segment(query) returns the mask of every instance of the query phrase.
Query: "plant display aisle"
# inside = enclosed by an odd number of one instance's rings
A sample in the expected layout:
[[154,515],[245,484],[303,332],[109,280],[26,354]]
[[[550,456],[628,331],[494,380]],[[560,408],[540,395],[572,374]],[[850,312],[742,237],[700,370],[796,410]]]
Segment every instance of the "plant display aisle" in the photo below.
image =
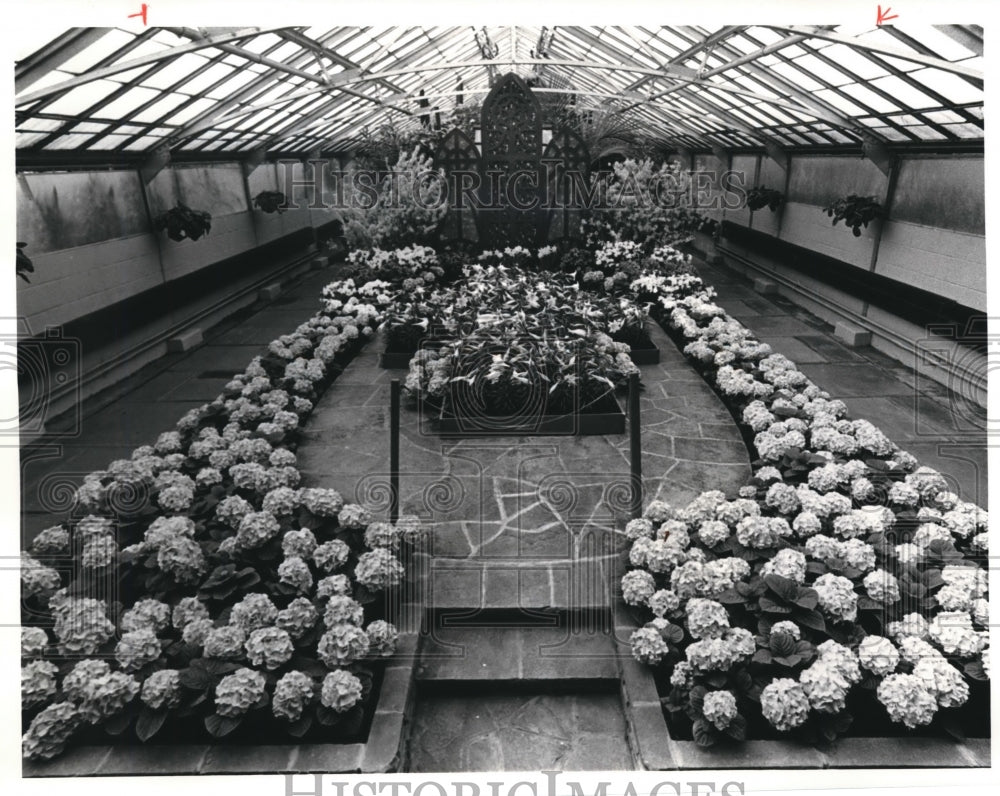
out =
[[[203,473],[189,486],[182,472],[191,464],[173,446],[212,415],[201,409],[143,456],[168,456],[178,475],[151,483],[159,509],[125,512],[114,502],[126,464],[90,477],[75,497],[147,528],[120,550],[119,573],[144,560],[146,598],[101,610],[118,613],[121,638],[110,621],[93,626],[94,611],[78,608],[80,621],[55,625],[56,647],[43,630],[24,630],[25,691],[35,708],[24,748],[35,757],[56,757],[75,733],[97,740],[88,724],[146,739],[190,715],[218,738],[276,718],[291,736],[342,744],[363,741],[363,725],[380,717],[359,707],[383,675],[362,662],[393,653],[397,629],[368,613],[393,603],[375,599],[378,589],[403,587],[403,604],[422,603],[432,626],[418,649],[406,649],[424,694],[449,683],[533,680],[591,682],[599,691],[618,681],[623,651],[653,666],[671,736],[703,746],[770,737],[805,724],[821,743],[849,731],[849,704],[869,717],[882,710],[883,733],[899,734],[889,719],[913,728],[933,723],[956,736],[983,732],[982,696],[970,699],[989,675],[984,582],[974,561],[986,543],[984,512],[949,495],[939,475],[921,470],[869,423],[842,420],[843,410],[723,313],[696,278],[671,276],[666,283],[639,273],[628,289],[639,294],[665,289],[663,325],[683,346],[683,352],[655,325],[648,329],[662,362],[642,367],[646,518],[629,521],[625,440],[619,436],[554,437],[473,433],[469,439],[448,440],[420,410],[404,413],[402,519],[393,525],[376,519],[387,512],[387,370],[381,367],[373,329],[393,302],[388,282],[338,279],[324,289],[325,312],[290,336],[273,340],[265,358],[223,389],[236,397],[213,403],[230,416],[242,410],[256,433],[229,442],[239,449],[270,436],[269,464],[228,462],[232,487]],[[449,632],[432,624],[449,615],[587,616],[589,637],[517,630],[518,657],[469,655],[498,641],[476,623]],[[85,598],[52,594],[57,572],[44,564],[54,545],[82,544],[86,562],[97,556],[93,515],[36,535],[23,585],[43,613]],[[274,377],[318,400],[298,399],[309,419],[290,430],[275,426],[279,408],[251,409],[272,361],[283,360]],[[869,457],[857,465],[836,464],[836,454],[805,453],[800,407],[823,404],[832,418],[823,445],[853,452],[866,445]],[[331,341],[332,388],[296,354],[322,353],[323,339],[356,342],[341,366]],[[196,517],[213,508],[215,520],[159,538],[174,499]],[[70,643],[111,651],[115,667],[101,660],[58,663]],[[896,517],[915,520],[913,541],[884,546]],[[252,601],[262,620],[223,651],[221,634],[236,633]],[[922,611],[948,618],[927,621],[892,607],[905,590]],[[289,673],[303,675],[295,716],[285,716]],[[204,625],[205,640],[183,639],[189,607]],[[296,487],[252,481],[285,473],[295,459]],[[218,511],[239,501],[243,514],[226,529]],[[795,387],[806,390],[802,404],[772,393]],[[296,607],[312,609],[299,625],[288,624]],[[545,650],[568,643],[573,654],[552,657]],[[343,717],[354,706],[358,730],[347,730]],[[110,562],[86,567],[83,578],[105,571]],[[426,722],[442,702],[424,699]],[[763,365],[737,369],[739,354]],[[637,687],[627,665],[625,689]],[[275,454],[291,440],[299,450]]]

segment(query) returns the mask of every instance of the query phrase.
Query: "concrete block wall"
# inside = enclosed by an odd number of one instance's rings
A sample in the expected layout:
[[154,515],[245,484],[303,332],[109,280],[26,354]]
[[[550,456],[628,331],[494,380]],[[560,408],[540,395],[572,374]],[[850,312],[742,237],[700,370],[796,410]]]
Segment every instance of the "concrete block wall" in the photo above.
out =
[[162,283],[163,275],[157,241],[151,233],[39,254],[30,248],[26,251],[32,259],[35,269],[29,285],[18,279],[17,307],[19,316],[25,319],[31,334],[41,333],[46,326],[62,324],[118,302]]
[[[986,311],[986,280],[983,158],[974,156],[907,157],[900,160],[891,197],[889,177],[868,160],[860,157],[796,155],[790,159],[785,201],[778,211],[726,210],[724,219],[850,264],[935,293],[969,307]],[[841,222],[836,227],[822,209],[834,200],[851,193],[876,196],[889,211],[887,220],[872,222],[857,239]],[[748,188],[756,184],[781,189],[786,176],[778,163],[765,156],[741,156],[733,156],[734,167],[757,176],[756,183],[748,179]],[[818,285],[817,289],[833,297],[831,286]]]
[[[834,258],[848,264],[928,291],[986,313],[985,202],[983,156],[911,156],[899,160],[894,183],[868,160],[836,156],[798,155],[791,157],[785,203],[777,211],[726,211],[725,220]],[[832,323],[845,319],[873,331],[872,345],[911,365],[917,357],[926,376],[970,396],[971,401],[985,400],[985,365],[982,356],[959,344],[937,338],[930,347],[936,353],[925,355],[920,342],[928,337],[927,329],[894,315],[890,309],[872,306],[833,285],[759,255],[751,249],[727,240],[722,247],[735,256],[734,263],[750,277],[765,275],[780,284],[782,293]],[[856,239],[842,223],[834,227],[822,207],[846,194],[875,195],[888,209],[887,219],[874,222]],[[776,162],[763,155],[756,157],[757,184],[780,188],[785,173]],[[751,165],[743,155],[739,166],[751,174]]]
[[[36,268],[29,285],[18,279],[18,312],[34,334],[51,325],[65,324],[146,291],[305,228],[321,225],[336,216],[333,209],[311,210],[305,207],[280,214],[267,214],[252,208],[252,197],[262,190],[282,190],[275,164],[263,164],[246,175],[241,163],[179,164],[163,169],[145,186],[135,170],[19,174],[17,188],[17,232]],[[152,229],[152,219],[179,202],[212,213],[212,231],[197,241],[173,241]],[[297,178],[303,177],[299,164]]]

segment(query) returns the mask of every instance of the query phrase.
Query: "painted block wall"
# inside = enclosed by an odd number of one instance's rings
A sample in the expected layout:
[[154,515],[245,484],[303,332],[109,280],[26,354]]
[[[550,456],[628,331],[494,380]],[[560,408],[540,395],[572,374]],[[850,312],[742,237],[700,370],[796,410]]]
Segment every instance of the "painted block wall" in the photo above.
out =
[[[733,155],[731,162],[731,170],[740,176],[739,179],[744,192],[754,186],[759,158],[755,155]],[[722,216],[726,221],[753,228],[752,218],[754,214],[744,206],[737,208],[724,210]]]
[[[776,189],[785,194],[787,174],[781,164],[769,157],[761,156],[757,184],[761,186]],[[769,209],[763,209],[753,213],[752,228],[766,234],[777,236],[779,232],[779,225],[783,210],[780,205],[778,210],[773,212]]]
[[[811,156],[792,157],[786,202],[777,214],[758,210],[744,226],[835,258],[876,273],[931,291],[975,309],[986,310],[985,209],[983,159],[979,157],[913,157],[902,160],[892,198],[888,197],[888,178],[872,162],[858,158]],[[887,220],[871,224],[858,239],[841,223],[834,227],[822,209],[826,204],[849,193],[875,196],[890,208]],[[774,160],[761,158],[759,183],[778,187],[783,173]],[[730,213],[726,219],[740,224],[737,214]],[[879,236],[878,252],[873,265],[874,243]],[[825,295],[831,288],[817,287]]]
[[[267,214],[251,209],[251,197],[263,189],[280,189],[275,164],[266,164],[254,170],[246,182],[242,165],[237,163],[179,164],[163,169],[145,187],[137,171],[125,170],[18,174],[16,199],[18,240],[24,241],[35,268],[30,284],[18,280],[18,311],[35,335],[47,326],[63,324],[296,231],[329,221],[334,211],[311,211],[306,207],[281,214]],[[197,241],[172,241],[162,232],[153,232],[151,220],[179,202],[212,213],[212,231]],[[296,178],[303,178],[300,163]]]
[[19,175],[16,188],[17,240],[27,243],[26,252],[36,268],[29,284],[17,279],[18,312],[34,335],[48,326],[61,324],[159,284],[163,278],[157,243],[151,229],[138,173],[130,171],[74,172]]
[[[723,189],[722,180],[723,174],[729,170],[728,163],[711,154],[696,154],[693,159],[693,170],[696,174],[691,176],[695,183],[693,189],[699,203],[707,203],[709,208],[703,212],[708,217],[718,220],[723,219],[723,211],[721,206]],[[698,179],[697,172],[708,176]]]

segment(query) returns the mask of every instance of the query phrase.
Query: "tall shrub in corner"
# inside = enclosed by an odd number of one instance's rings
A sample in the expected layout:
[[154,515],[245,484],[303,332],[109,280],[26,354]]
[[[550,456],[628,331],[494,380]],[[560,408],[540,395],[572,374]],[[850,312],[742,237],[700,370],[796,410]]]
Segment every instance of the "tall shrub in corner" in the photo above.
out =
[[375,247],[391,250],[416,244],[431,245],[435,243],[439,229],[447,211],[444,175],[442,170],[434,168],[431,158],[420,154],[418,146],[409,152],[403,152],[388,174],[384,174],[375,186],[375,196],[355,194],[351,206],[344,214],[345,236],[352,249]]
[[590,217],[584,223],[584,231],[590,244],[626,240],[640,242],[650,251],[658,246],[674,244],[682,240],[694,230],[701,219],[701,214],[695,209],[690,176],[677,164],[664,163],[658,166],[649,157],[642,160],[627,159],[615,164],[612,172],[593,176],[597,204]]

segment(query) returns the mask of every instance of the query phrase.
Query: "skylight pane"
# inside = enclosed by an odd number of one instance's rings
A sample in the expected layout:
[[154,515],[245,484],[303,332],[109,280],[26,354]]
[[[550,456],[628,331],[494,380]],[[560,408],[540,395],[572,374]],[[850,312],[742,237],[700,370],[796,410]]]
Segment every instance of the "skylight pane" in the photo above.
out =
[[967,123],[961,124],[953,124],[945,125],[946,129],[958,136],[964,138],[978,139],[984,137],[984,130],[975,124]]
[[64,71],[79,74],[91,68],[133,40],[134,36],[116,29],[112,29],[78,53],[63,63],[60,68]]
[[122,96],[101,108],[101,115],[111,118],[126,117],[139,106],[160,96],[159,92],[141,87],[133,87],[125,92]]
[[161,117],[167,114],[189,98],[183,95],[175,94],[168,94],[145,110],[136,114],[132,117],[134,121],[153,123]]
[[123,148],[127,151],[145,151],[159,146],[162,142],[163,138],[159,136],[143,136]]
[[45,108],[46,112],[74,116],[80,115],[83,111],[99,102],[121,87],[111,80],[95,80],[72,89],[64,96],[57,99]]
[[878,113],[883,113],[896,111],[902,109],[899,105],[890,102],[866,87],[859,84],[851,84],[842,87],[841,91],[858,100]]
[[928,25],[908,25],[904,24],[896,26],[898,30],[925,45],[939,57],[949,61],[958,61],[975,54],[964,46],[947,35]]
[[75,135],[65,135],[59,137],[45,145],[44,150],[64,150],[75,149],[79,147],[88,140],[91,136],[87,134],[77,134]]
[[794,63],[808,73],[810,73],[829,84],[836,85],[841,85],[849,79],[841,70],[837,69],[811,54],[808,54],[800,58],[795,59]]
[[937,103],[925,94],[919,91],[901,79],[895,76],[888,76],[871,82],[872,86],[876,87],[889,94],[896,100],[905,106],[911,108],[920,108],[933,107]]
[[164,90],[181,81],[185,81],[184,90],[191,91],[186,82],[187,78],[206,64],[206,60],[193,54],[189,54],[164,64],[158,71],[144,79],[143,85],[156,89]]
[[857,116],[866,115],[867,111],[844,97],[838,92],[833,91],[829,89],[825,89],[815,92],[817,97],[841,111],[852,116]]
[[215,106],[217,104],[207,99],[201,98],[180,110],[169,118],[164,120],[164,122],[172,125],[183,125],[195,117]]
[[237,71],[225,64],[217,63],[212,65],[204,72],[199,75],[193,77],[184,85],[183,90],[187,93],[193,95],[201,94],[208,87]]
[[832,44],[819,50],[828,58],[843,66],[863,80],[872,80],[887,75],[888,72],[865,55],[846,45],[840,44]]
[[771,69],[794,83],[800,88],[806,91],[817,91],[823,88],[822,84],[817,81],[807,73],[791,64],[780,62],[774,65]]
[[925,68],[912,73],[912,77],[921,83],[927,86],[953,103],[958,104],[974,102],[981,102],[983,98],[983,91],[975,87],[957,75],[932,68]]
[[15,144],[18,149],[30,147],[46,137],[47,133],[24,133],[20,132],[16,134],[16,139]]
[[[230,78],[217,87],[206,93],[207,97],[218,100],[227,99],[260,76],[247,71],[236,71]],[[280,90],[277,94],[284,93]]]

